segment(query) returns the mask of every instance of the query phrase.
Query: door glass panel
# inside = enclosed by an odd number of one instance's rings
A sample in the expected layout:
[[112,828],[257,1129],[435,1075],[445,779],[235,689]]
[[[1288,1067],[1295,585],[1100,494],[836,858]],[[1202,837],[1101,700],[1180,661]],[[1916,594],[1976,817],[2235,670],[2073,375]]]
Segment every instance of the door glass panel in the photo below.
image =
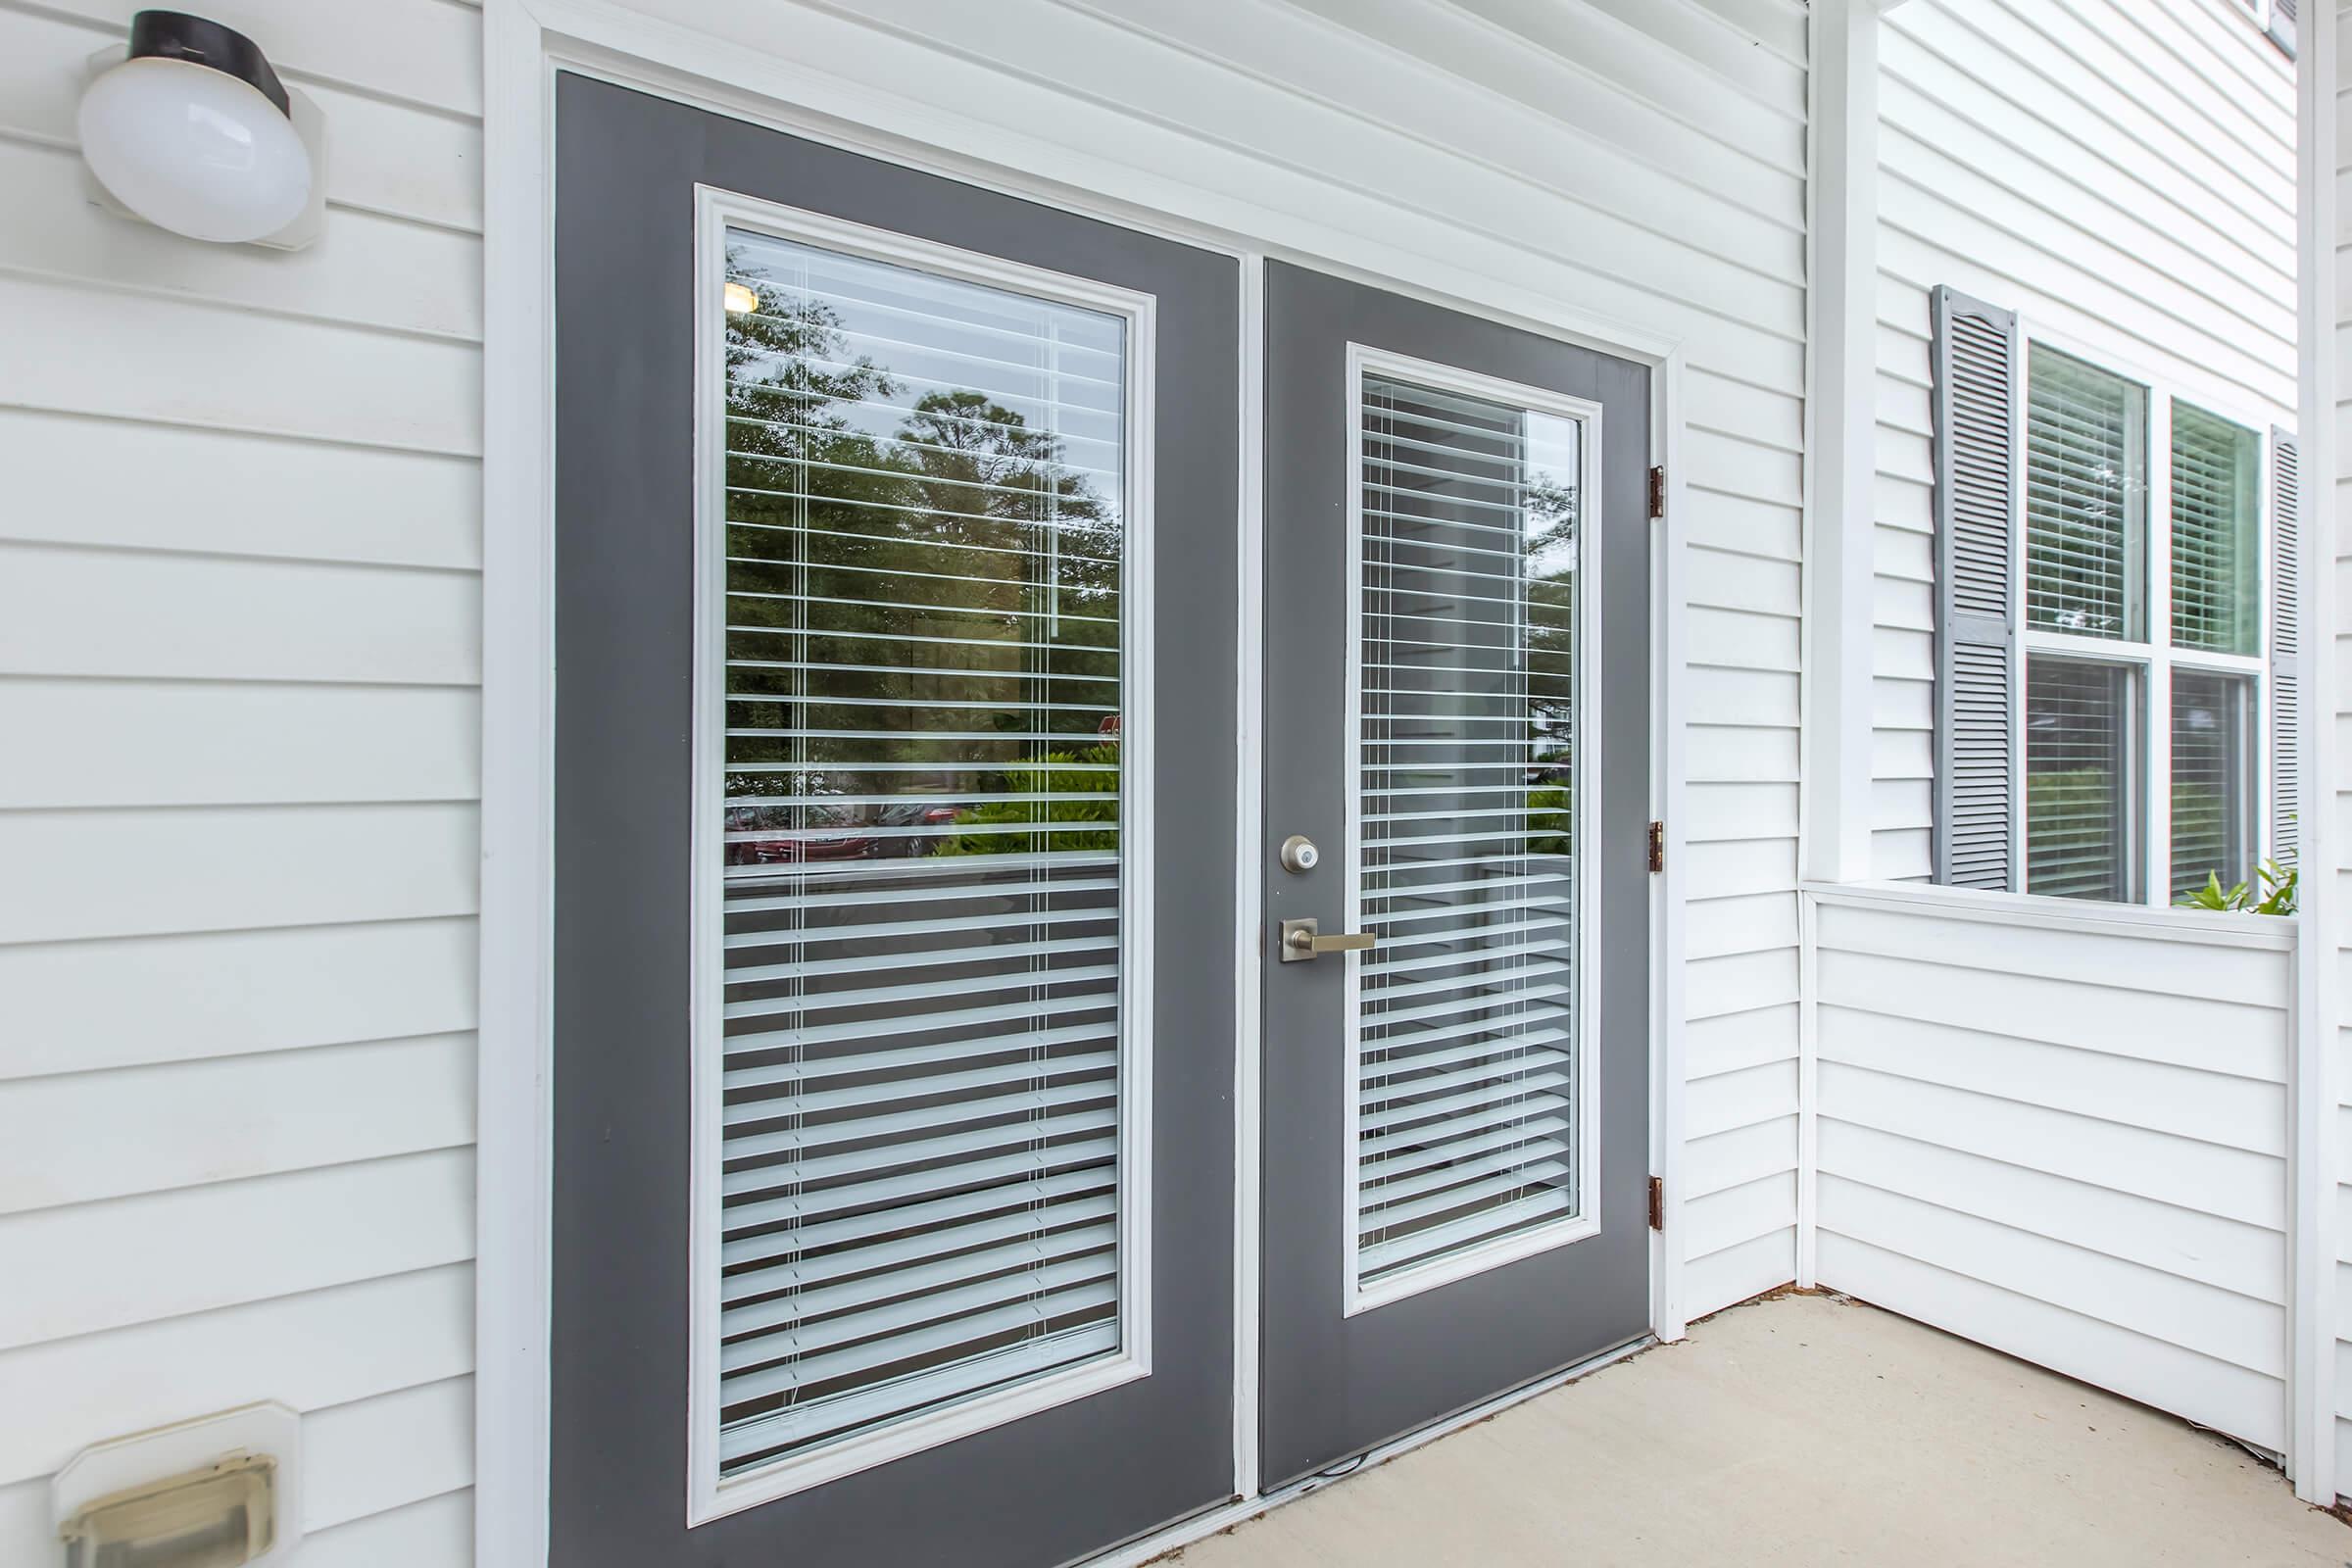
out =
[[1123,660],[1128,543],[1130,318],[744,231],[728,231],[725,262],[723,761],[710,861],[723,865],[723,1130],[720,1135],[719,1467],[727,1475],[869,1434],[1122,1348],[1122,1070],[1134,999],[1121,943],[1141,873],[1124,841]]
[[1355,1071],[1354,1281],[1359,1292],[1399,1294],[1537,1244],[1583,1213],[1573,802],[1577,770],[1576,596],[1582,427],[1576,419],[1369,371],[1361,382],[1357,704],[1351,902],[1358,926],[1379,938],[1350,970]]

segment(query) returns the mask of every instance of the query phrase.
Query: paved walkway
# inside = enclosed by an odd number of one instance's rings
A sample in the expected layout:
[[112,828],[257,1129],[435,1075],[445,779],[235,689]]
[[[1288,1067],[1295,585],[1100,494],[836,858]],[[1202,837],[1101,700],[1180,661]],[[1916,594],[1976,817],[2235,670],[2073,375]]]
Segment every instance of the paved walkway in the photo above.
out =
[[1184,1550],[1180,1568],[1454,1568],[1885,1564],[1898,1568],[2259,1564],[2266,1568],[2352,1568],[2352,1529],[2296,1501],[2282,1476],[2235,1446],[2171,1418],[1877,1309],[1816,1297],[1792,1297],[1733,1309],[1695,1327],[1687,1343],[1653,1349]]

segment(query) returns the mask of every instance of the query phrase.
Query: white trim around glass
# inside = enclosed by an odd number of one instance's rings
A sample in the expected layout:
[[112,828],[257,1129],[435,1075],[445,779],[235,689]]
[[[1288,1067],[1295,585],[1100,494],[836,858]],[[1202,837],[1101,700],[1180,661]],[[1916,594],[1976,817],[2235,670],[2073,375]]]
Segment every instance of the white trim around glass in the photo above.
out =
[[[2272,561],[2270,418],[2229,398],[2215,398],[2021,316],[2015,408],[2012,558],[2019,609],[2013,679],[2016,755],[2026,760],[2016,778],[2020,884],[2026,892],[2056,892],[2034,886],[2032,662],[2036,652],[2073,672],[2115,671],[2114,752],[2124,762],[2113,813],[2130,876],[2122,901],[2165,906],[2175,899],[2173,827],[2176,673],[2225,677],[2243,686],[2242,715],[2221,747],[2242,760],[2244,871],[2270,852],[2272,758],[2263,720],[2269,710]],[[2137,396],[2120,425],[2124,466],[2112,486],[2127,499],[2118,560],[2093,569],[2114,581],[2121,623],[2114,634],[2036,625],[2034,611],[2033,452],[2034,366],[2038,350]],[[2243,477],[2251,508],[2241,519],[2254,566],[2244,611],[2253,633],[2250,653],[2228,653],[2175,644],[2175,424],[2178,408],[2243,435],[2253,463]]]
[[[1344,1011],[1349,1088],[1344,1097],[1346,1237],[1344,1313],[1353,1315],[1599,1233],[1599,922],[1586,917],[1598,902],[1597,858],[1582,852],[1600,817],[1598,748],[1603,691],[1586,652],[1599,649],[1600,598],[1590,590],[1599,538],[1580,513],[1574,519],[1570,627],[1570,708],[1571,711],[1569,1050],[1571,1200],[1567,1212],[1478,1238],[1494,1228],[1492,1214],[1463,1221],[1464,1245],[1439,1247],[1390,1272],[1367,1267],[1364,1244],[1365,954],[1347,953]],[[1569,478],[1581,498],[1600,495],[1601,405],[1351,342],[1347,355],[1346,485],[1346,725],[1341,766],[1347,798],[1343,897],[1348,930],[1369,930],[1428,916],[1366,908],[1395,899],[1365,889],[1365,796],[1392,794],[1365,777],[1373,745],[1365,730],[1366,600],[1377,591],[1366,576],[1367,477],[1366,383],[1372,378],[1567,422],[1575,429],[1576,468]],[[1483,1133],[1500,1151],[1471,1169],[1496,1164],[1493,1185],[1533,1179],[1526,1125]],[[1516,569],[1531,542],[1524,533],[1512,546],[1517,602],[1502,608],[1513,620],[1527,612],[1526,581]],[[1496,1025],[1455,1051],[1506,1055],[1510,1043],[1488,1039]],[[1494,1086],[1485,1084],[1473,1111],[1495,1112]],[[1524,680],[1528,647],[1508,649]],[[1450,1203],[1453,1196],[1441,1193],[1424,1203]],[[1461,967],[1463,956],[1450,953],[1447,967]]]
[[[1150,705],[1111,700],[1109,721],[1118,751],[1115,930],[1114,1110],[1109,1125],[1115,1185],[1113,1313],[1063,1360],[1044,1357],[1035,1373],[979,1380],[970,1395],[947,1395],[754,1465],[723,1451],[723,1165],[729,1154],[726,1044],[726,872],[721,844],[752,835],[728,831],[729,613],[727,335],[727,259],[729,235],[765,237],[817,253],[1113,319],[1123,350],[1115,393],[1119,538],[1116,682],[1121,692],[1151,689],[1153,302],[1147,296],[702,186],[697,197],[697,681],[694,804],[693,1348],[688,1523],[701,1523],[1122,1384],[1150,1373],[1152,811]],[[935,863],[926,858],[886,858],[862,868],[889,882]],[[986,858],[989,869],[1035,861],[1045,876],[1049,853]],[[884,826],[868,833],[903,836],[916,829]],[[1058,613],[1059,578],[1047,589]]]

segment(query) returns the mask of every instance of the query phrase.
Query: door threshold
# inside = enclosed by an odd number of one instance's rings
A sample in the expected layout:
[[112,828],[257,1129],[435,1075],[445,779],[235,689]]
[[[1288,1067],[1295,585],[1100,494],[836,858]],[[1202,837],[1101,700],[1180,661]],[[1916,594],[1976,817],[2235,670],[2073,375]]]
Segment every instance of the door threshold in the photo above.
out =
[[1465,1409],[1376,1447],[1329,1473],[1310,1476],[1251,1498],[1241,1498],[1185,1518],[1136,1541],[1090,1557],[1073,1560],[1066,1568],[1140,1568],[1199,1541],[1238,1526],[1283,1505],[1361,1474],[1398,1456],[1645,1350],[1658,1343],[1653,1334],[1645,1333],[1636,1339]]

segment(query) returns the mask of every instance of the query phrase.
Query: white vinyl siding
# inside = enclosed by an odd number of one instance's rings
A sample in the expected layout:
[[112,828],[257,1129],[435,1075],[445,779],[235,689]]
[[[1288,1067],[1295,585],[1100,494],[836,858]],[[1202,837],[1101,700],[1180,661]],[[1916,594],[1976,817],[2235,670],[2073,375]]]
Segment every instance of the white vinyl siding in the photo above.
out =
[[102,214],[84,200],[73,120],[86,56],[122,39],[129,6],[0,2],[0,182],[16,220],[0,227],[0,463],[12,497],[0,514],[0,857],[9,881],[0,944],[0,1561],[49,1561],[48,1475],[85,1444],[263,1397],[303,1412],[308,1568],[398,1562],[455,1568],[471,1556],[473,1171],[481,272],[479,13],[450,0],[385,0],[367,28],[341,8],[257,0],[235,15],[330,122],[326,235],[299,255],[195,244]]
[[1817,898],[1820,1276],[1823,1284],[2275,1450],[2284,1446],[2289,999],[2293,956],[2288,922],[2131,910],[2132,925],[2103,926],[2095,909],[2020,896],[1821,890]]
[[2291,428],[2295,423],[2293,67],[2256,28],[2218,0],[1912,0],[1888,12],[1881,28],[1873,876],[1923,880],[1930,874],[1934,699],[1929,290],[1943,283],[2006,308],[2089,360],[2155,376],[2193,403],[2201,398]]

